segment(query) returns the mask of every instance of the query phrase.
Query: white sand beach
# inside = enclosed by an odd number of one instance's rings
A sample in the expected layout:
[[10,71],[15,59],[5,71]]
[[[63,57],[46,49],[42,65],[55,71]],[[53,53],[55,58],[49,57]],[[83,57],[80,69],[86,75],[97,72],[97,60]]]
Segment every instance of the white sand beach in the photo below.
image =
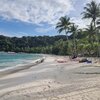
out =
[[[44,62],[37,65],[24,70],[18,71],[14,73],[9,73],[5,75],[1,75],[0,78],[0,100],[100,100],[100,67],[98,66],[94,66],[90,64],[82,63],[78,63],[78,61],[71,61],[67,60],[70,58],[66,57],[65,57],[46,55]],[[67,61],[63,63],[58,63],[57,60],[58,59],[63,59]]]

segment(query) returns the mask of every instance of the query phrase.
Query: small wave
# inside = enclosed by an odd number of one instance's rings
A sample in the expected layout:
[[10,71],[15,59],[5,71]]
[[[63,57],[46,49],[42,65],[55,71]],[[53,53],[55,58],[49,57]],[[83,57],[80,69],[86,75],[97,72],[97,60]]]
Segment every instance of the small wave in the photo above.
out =
[[31,62],[27,64],[21,64],[17,65],[14,67],[10,67],[2,69],[0,69],[0,76],[7,74],[18,72],[18,71],[27,69],[38,64],[43,62],[45,58],[46,57],[41,57],[43,58],[40,58]]

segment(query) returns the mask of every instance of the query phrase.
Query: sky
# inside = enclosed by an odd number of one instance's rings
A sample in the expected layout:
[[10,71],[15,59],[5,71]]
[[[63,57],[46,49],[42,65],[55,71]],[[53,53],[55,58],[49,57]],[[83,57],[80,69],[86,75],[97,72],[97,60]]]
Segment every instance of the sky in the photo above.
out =
[[[82,16],[81,14],[83,10],[83,8],[86,4],[87,3],[91,1],[92,0],[0,0],[0,35],[3,35],[12,37],[17,36],[15,37],[30,36],[42,36],[47,35],[51,36],[58,35],[57,31],[55,28],[56,24],[59,20],[59,18],[66,15],[70,17],[71,19],[71,21],[75,22],[78,26],[79,24],[79,28],[84,28],[88,24],[88,20],[82,20]],[[100,0],[95,0],[95,1],[100,3]]]

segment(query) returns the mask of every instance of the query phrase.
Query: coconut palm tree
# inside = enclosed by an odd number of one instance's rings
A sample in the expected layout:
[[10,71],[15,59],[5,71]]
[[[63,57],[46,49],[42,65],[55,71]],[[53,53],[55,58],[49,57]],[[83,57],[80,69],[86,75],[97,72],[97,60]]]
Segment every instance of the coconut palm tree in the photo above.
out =
[[83,19],[91,19],[91,23],[95,26],[93,27],[96,27],[96,21],[98,17],[99,19],[100,15],[100,4],[98,4],[94,1],[90,1],[92,2],[86,4],[86,7],[84,7],[84,12],[82,13],[83,15]]
[[87,37],[88,41],[91,45],[91,49],[90,52],[93,48],[93,46],[95,39],[95,34],[96,30],[93,25],[92,22],[91,24],[86,27],[88,28],[85,28],[85,32],[87,33]]
[[56,25],[56,30],[57,28],[59,33],[64,32],[65,32],[67,39],[67,43],[69,47],[68,35],[69,31],[70,24],[71,26],[70,18],[66,16],[60,18],[58,23]]
[[[86,7],[84,7],[84,12],[82,13],[83,14],[83,19],[91,19],[91,24],[93,24],[91,25],[93,27],[95,28],[95,35],[96,35],[96,37],[98,37],[98,34],[96,29],[96,22],[98,18],[100,18],[100,4],[97,4],[95,1],[91,1],[91,2],[86,4]],[[99,49],[98,49],[98,52],[99,52]],[[99,44],[99,41],[98,44]],[[92,25],[93,25],[93,26]],[[98,41],[98,40],[97,40]]]
[[56,30],[57,28],[59,33],[60,33],[64,31],[67,37],[67,41],[68,40],[68,36],[69,28],[71,24],[70,22],[70,18],[66,16],[60,18],[58,23],[56,25]]

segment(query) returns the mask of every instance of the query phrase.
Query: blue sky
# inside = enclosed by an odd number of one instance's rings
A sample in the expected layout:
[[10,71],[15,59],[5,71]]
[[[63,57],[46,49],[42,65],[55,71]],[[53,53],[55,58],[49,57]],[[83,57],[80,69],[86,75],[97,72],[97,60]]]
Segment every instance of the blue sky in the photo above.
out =
[[[63,16],[67,15],[70,16],[72,21],[76,23],[76,24],[80,26],[80,28],[85,27],[88,22],[87,20],[82,20],[81,17],[83,17],[79,14],[83,11],[83,8],[87,2],[92,1],[90,0],[0,0],[0,35],[4,35],[13,37],[14,36],[20,37],[23,36],[37,36],[42,35],[40,36],[46,35],[50,35],[50,36],[54,35],[58,35],[57,30],[55,30],[55,25],[60,17]],[[95,0],[95,1],[100,2],[99,0]]]

